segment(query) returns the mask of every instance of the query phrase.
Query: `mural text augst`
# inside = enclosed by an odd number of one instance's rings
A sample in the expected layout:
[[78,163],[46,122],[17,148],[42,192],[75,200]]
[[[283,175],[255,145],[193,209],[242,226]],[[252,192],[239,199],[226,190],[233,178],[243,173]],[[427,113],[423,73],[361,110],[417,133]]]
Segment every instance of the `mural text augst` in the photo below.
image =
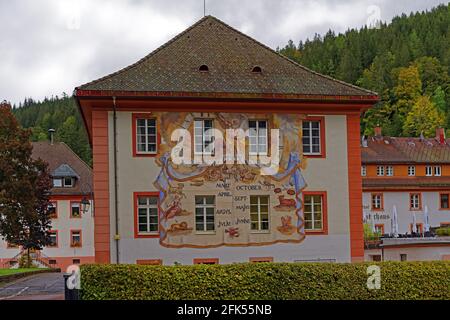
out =
[[203,248],[222,246],[246,246],[272,244],[279,242],[301,242],[304,238],[304,222],[302,200],[302,193],[306,185],[302,172],[307,168],[302,153],[302,121],[305,116],[294,114],[272,114],[268,115],[254,114],[219,113],[169,113],[161,112],[154,114],[161,133],[161,141],[156,162],[160,169],[159,175],[153,183],[160,192],[159,207],[159,228],[161,245],[174,248],[190,247]]

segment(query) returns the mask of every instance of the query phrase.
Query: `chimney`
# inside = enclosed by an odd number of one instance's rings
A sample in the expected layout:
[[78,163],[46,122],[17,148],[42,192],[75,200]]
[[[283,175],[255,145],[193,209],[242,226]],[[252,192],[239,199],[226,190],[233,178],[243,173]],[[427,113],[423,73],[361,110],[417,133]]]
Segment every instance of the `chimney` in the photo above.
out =
[[445,135],[445,129],[443,128],[436,128],[436,140],[441,144],[445,144],[446,140]]
[[375,137],[381,137],[382,135],[382,129],[380,125],[376,125],[378,126],[374,127],[374,131]]
[[50,135],[50,142],[52,146],[54,143],[54,137],[55,129],[51,129],[53,128],[49,129],[48,130],[48,131]]

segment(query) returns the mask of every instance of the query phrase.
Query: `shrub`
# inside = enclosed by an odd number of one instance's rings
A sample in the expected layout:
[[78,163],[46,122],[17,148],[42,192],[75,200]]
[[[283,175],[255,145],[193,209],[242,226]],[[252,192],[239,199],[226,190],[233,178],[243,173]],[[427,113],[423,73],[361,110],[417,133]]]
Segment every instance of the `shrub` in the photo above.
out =
[[33,260],[30,255],[29,255],[25,253],[19,259],[19,268],[31,268],[36,267],[33,262]]
[[443,227],[436,229],[436,234],[439,236],[450,236],[450,227]]
[[381,290],[367,290],[367,267],[375,263],[344,264],[326,263],[249,263],[225,265],[159,266],[127,265],[82,265],[81,270],[81,291],[82,299],[116,299],[145,300],[161,299],[166,300],[189,299],[193,300],[214,299],[292,299],[300,300],[321,299],[450,299],[450,263],[445,261],[434,262],[388,262],[376,263],[381,269]]

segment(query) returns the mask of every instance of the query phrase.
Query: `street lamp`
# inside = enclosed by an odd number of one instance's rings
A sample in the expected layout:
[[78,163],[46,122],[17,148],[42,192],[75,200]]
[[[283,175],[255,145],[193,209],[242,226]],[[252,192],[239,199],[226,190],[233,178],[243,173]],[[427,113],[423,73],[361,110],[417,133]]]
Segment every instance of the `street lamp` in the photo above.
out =
[[93,195],[92,188],[90,184],[86,182],[82,185],[81,186],[81,193],[84,194],[80,203],[80,210],[82,214],[87,214],[90,210],[93,216],[94,214],[94,208],[91,209],[91,201],[89,200],[93,200]]
[[82,213],[85,214],[89,211],[90,207],[90,203],[89,199],[85,196],[84,196],[81,201],[80,206],[80,208]]

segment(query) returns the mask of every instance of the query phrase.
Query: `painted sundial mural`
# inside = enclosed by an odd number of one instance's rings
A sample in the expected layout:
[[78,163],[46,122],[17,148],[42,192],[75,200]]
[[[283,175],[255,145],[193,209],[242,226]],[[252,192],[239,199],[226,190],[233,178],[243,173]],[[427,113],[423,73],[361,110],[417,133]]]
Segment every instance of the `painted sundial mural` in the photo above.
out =
[[[305,238],[302,202],[302,190],[307,186],[301,171],[306,170],[306,163],[302,157],[301,130],[303,116],[294,114],[271,114],[267,115],[255,114],[220,113],[162,113],[155,113],[161,133],[161,141],[156,162],[161,169],[154,184],[160,192],[160,223],[159,228],[161,245],[176,248],[188,247],[201,248],[224,246],[249,246],[266,245],[281,242],[299,243]],[[176,129],[182,128],[190,131],[195,140],[194,128],[196,119],[213,119],[214,128],[222,132],[225,138],[225,129],[248,129],[249,122],[253,119],[265,119],[268,123],[268,128],[279,128],[279,138],[280,162],[278,171],[271,175],[262,175],[259,165],[247,163],[228,163],[211,165],[203,164],[188,165],[184,164],[175,164],[171,156],[171,151],[178,141],[171,141],[171,134]]]

